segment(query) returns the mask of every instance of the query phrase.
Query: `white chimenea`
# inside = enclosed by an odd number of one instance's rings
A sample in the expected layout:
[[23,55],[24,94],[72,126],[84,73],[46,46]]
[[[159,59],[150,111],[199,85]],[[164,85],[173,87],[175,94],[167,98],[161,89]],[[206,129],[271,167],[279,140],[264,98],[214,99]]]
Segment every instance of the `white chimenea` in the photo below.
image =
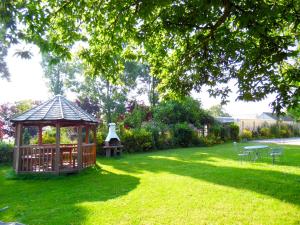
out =
[[116,124],[114,123],[109,123],[109,131],[107,136],[105,140],[105,147],[104,145],[105,153],[106,157],[110,157],[114,156],[121,155],[123,146],[122,147],[120,139],[116,133]]
[[[110,145],[114,144],[115,145],[117,141],[119,144],[120,140],[120,139],[116,133],[116,124],[114,123],[109,123],[109,131],[107,136],[105,140],[106,145]],[[112,142],[114,143],[111,143]]]

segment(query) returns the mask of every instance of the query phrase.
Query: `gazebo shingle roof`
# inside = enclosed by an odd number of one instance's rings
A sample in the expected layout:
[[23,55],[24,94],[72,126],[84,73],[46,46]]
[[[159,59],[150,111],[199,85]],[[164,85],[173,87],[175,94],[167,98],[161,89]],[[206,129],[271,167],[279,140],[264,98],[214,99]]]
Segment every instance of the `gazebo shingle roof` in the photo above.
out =
[[93,123],[99,123],[95,118],[73,103],[69,101],[61,95],[56,95],[55,97],[35,107],[10,120],[13,122],[32,121],[52,121],[56,120],[75,121],[83,121]]

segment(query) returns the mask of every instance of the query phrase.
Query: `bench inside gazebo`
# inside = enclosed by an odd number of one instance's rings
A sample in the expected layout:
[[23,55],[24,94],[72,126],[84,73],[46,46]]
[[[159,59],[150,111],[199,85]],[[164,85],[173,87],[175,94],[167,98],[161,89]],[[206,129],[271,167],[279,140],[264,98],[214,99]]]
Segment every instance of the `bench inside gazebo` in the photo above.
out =
[[[16,128],[14,155],[14,161],[13,165],[16,173],[60,173],[77,172],[84,168],[95,165],[96,159],[96,128],[98,123],[95,118],[73,103],[69,101],[61,95],[58,95],[53,98],[35,107],[16,117],[11,120]],[[77,144],[61,144],[60,140],[61,138],[60,131],[62,127],[73,127],[77,134]],[[25,145],[22,143],[23,131],[27,127],[38,127],[38,144],[32,145]],[[47,126],[51,126],[56,128],[56,144],[43,144],[42,129]],[[93,133],[91,142],[89,133]]]

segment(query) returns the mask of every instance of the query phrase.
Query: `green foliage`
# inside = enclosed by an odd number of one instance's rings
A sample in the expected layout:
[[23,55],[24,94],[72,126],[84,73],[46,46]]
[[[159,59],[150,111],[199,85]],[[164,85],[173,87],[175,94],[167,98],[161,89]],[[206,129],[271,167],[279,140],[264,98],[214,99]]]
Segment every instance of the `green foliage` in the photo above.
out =
[[123,146],[124,144],[124,149],[129,152],[137,152],[148,151],[152,149],[153,148],[152,139],[152,135],[150,132],[143,128],[139,129],[133,129],[129,130],[125,129],[123,133],[122,131],[121,138]]
[[276,137],[280,137],[280,133],[279,126],[277,124],[273,124],[271,125],[270,126],[270,131],[272,136]]
[[221,135],[221,124],[217,123],[213,124],[213,125],[209,127],[209,134],[214,136],[216,137],[220,137]]
[[221,137],[217,137],[212,134],[205,137],[201,137],[200,139],[200,142],[202,146],[209,146],[207,147],[212,146],[217,144],[221,144],[224,142],[221,139]]
[[180,146],[185,147],[190,146],[192,145],[193,135],[194,132],[192,128],[190,128],[188,124],[185,122],[186,123],[181,123],[175,124],[173,129],[174,143],[176,146]]
[[[200,131],[196,128],[203,128],[203,124],[208,124],[217,125],[213,118],[205,111],[201,107],[200,102],[197,101],[189,97],[182,100],[166,100],[156,105],[150,112],[148,108],[142,105],[132,104],[129,108],[129,112],[125,114],[124,122],[124,126],[126,129],[121,131],[121,140],[129,151],[143,151],[144,148],[147,151],[151,149],[162,149],[171,148],[175,146],[198,146],[203,144],[198,133]],[[137,139],[144,139],[144,142],[138,142]],[[137,142],[142,145],[138,147]],[[142,133],[145,136],[139,137]],[[151,112],[153,116],[151,120]]]
[[209,112],[211,116],[218,117],[230,117],[230,113],[229,115],[228,113],[224,111],[223,107],[220,103],[219,105],[215,105],[210,107],[208,110],[208,112]]
[[42,62],[41,64],[44,71],[45,78],[48,80],[48,84],[49,90],[53,95],[58,95],[58,94],[62,95],[65,93],[65,89],[70,85],[74,83],[75,75],[83,71],[79,62],[72,62],[62,61],[58,58],[51,57],[49,54],[43,54],[42,57]]
[[141,128],[143,122],[147,120],[147,115],[149,111],[150,110],[146,107],[141,106],[137,104],[135,104],[134,109],[130,112],[125,115],[124,124],[126,127],[135,128]]
[[[42,138],[43,144],[55,144],[56,142],[56,128],[52,127],[48,127],[43,131]],[[73,133],[73,129],[71,128],[61,128],[60,131],[60,143],[63,144],[70,144],[77,143],[77,138],[75,139],[72,138],[70,132],[72,131]],[[30,144],[38,144],[38,137],[36,136],[34,137],[30,136]]]
[[31,136],[28,130],[29,129],[24,129],[23,131],[23,135],[22,140],[23,138],[22,144],[27,145],[31,144],[30,143]]
[[233,123],[227,124],[226,122],[225,124],[215,123],[209,130],[209,135],[211,135],[214,137],[221,138],[223,142],[224,141],[228,141],[229,140],[234,141],[238,141],[239,139],[239,126]]
[[46,130],[45,133],[44,131],[42,137],[44,145],[45,144],[55,144],[56,142],[56,134],[55,129],[50,129],[52,130]]
[[0,151],[12,151],[13,149],[13,144],[12,143],[8,143],[1,141],[0,142]]
[[271,136],[271,132],[270,128],[266,127],[262,127],[259,132],[262,137],[266,137],[267,138]]
[[13,158],[13,144],[4,142],[0,140],[0,163],[8,163],[12,162]]
[[287,114],[290,116],[296,121],[300,122],[300,106],[290,106],[292,107],[288,108]]
[[236,80],[239,86],[238,98],[248,101],[262,100],[270,93],[278,94],[272,107],[278,112],[287,106],[298,105],[299,87],[299,63],[293,63],[298,60],[299,49],[296,45],[299,41],[299,24],[298,20],[299,2],[290,0],[279,2],[274,0],[266,1],[198,1],[194,0],[182,1],[155,1],[150,3],[146,1],[123,1],[121,5],[112,0],[102,2],[86,1],[67,1],[62,6],[60,1],[47,0],[30,2],[25,4],[21,1],[5,1],[5,7],[1,7],[1,40],[6,48],[20,39],[28,42],[37,44],[43,52],[48,52],[61,59],[70,59],[76,46],[78,50],[77,54],[86,66],[87,73],[92,76],[102,75],[110,81],[116,81],[120,78],[125,66],[126,60],[137,60],[142,59],[149,64],[151,74],[159,80],[158,90],[165,95],[175,97],[187,95],[192,89],[200,90],[202,86],[207,85],[212,96],[221,96],[224,102],[230,91],[229,84],[231,80]]
[[103,147],[106,136],[108,131],[107,132],[107,128],[106,126],[102,126],[100,125],[97,130],[96,135],[96,147],[97,153],[101,154],[105,154],[103,152]]
[[242,132],[241,137],[242,139],[246,139],[247,140],[252,139],[252,131],[248,129],[244,129]]
[[223,125],[220,127],[220,136],[222,140],[226,141],[231,139],[230,128],[228,125],[221,124]]
[[190,97],[187,97],[181,100],[170,100],[162,102],[154,108],[153,113],[154,120],[163,123],[170,125],[178,123],[183,123],[185,122],[190,123],[197,127],[200,127],[205,124],[210,124],[214,123],[214,119],[205,111],[201,107],[201,103],[198,101]]
[[231,140],[236,141],[240,140],[239,139],[239,126],[236,124],[232,123],[231,125],[230,123],[230,132]]

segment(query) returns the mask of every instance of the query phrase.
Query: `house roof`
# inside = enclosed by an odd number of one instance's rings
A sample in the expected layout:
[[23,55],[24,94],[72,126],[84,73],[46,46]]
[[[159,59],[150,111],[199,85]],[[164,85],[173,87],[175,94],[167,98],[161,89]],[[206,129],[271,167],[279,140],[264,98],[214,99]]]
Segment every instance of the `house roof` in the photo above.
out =
[[279,117],[275,114],[268,112],[263,112],[263,114],[264,114],[275,120],[289,121],[293,121],[293,118],[289,116],[279,116]]
[[22,122],[29,121],[27,122],[42,121],[59,121],[80,122],[99,123],[95,118],[73,103],[69,101],[64,97],[60,95],[56,95],[55,97],[29,110],[20,115],[17,116],[10,120],[13,122]]
[[222,123],[231,123],[235,122],[235,121],[233,117],[215,117],[215,119]]

